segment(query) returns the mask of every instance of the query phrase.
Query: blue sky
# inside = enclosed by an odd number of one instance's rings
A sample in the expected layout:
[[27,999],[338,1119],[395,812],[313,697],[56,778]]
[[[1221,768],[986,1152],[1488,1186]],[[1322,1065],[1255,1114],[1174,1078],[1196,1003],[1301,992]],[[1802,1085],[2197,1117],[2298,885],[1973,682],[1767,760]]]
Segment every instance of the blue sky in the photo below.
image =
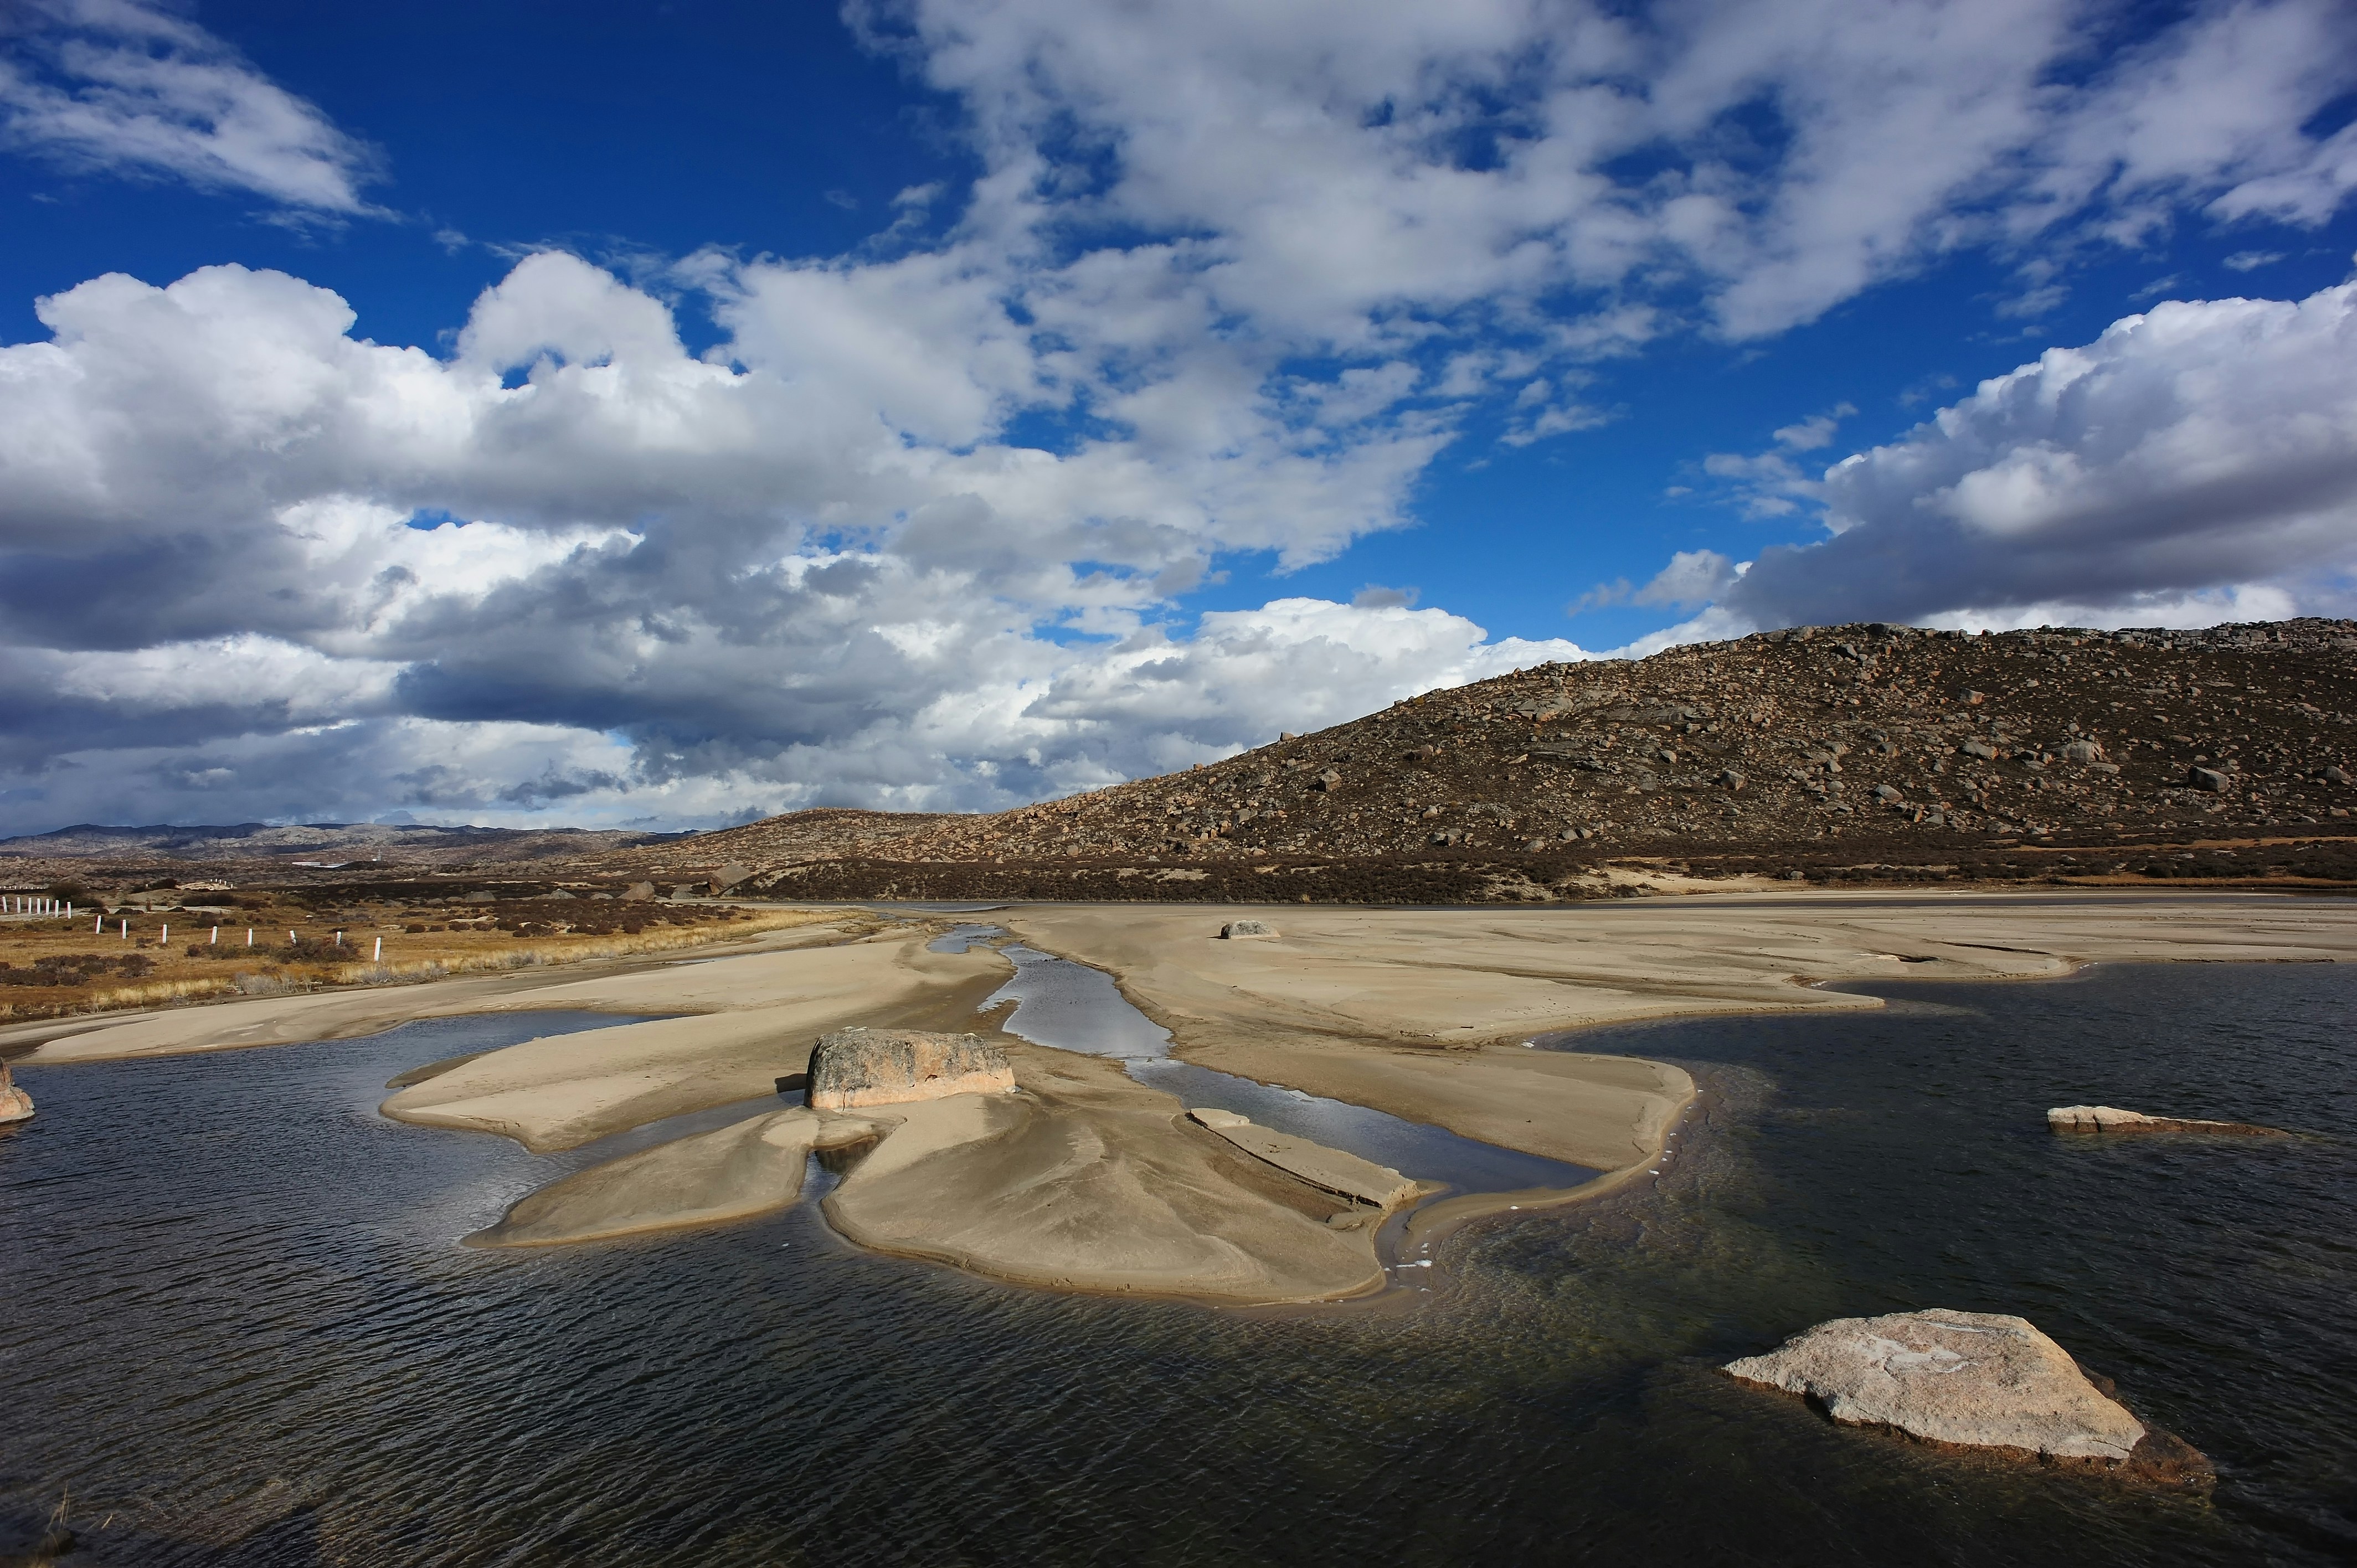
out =
[[0,658],[7,663],[0,832],[91,821],[419,820],[703,826],[813,803],[987,809],[1179,766],[1516,665],[1837,618],[1957,625],[2184,623],[2349,610],[2357,542],[2357,22],[2319,0],[2141,7],[2023,0],[1620,5],[949,3],[319,5],[29,0],[0,25]]

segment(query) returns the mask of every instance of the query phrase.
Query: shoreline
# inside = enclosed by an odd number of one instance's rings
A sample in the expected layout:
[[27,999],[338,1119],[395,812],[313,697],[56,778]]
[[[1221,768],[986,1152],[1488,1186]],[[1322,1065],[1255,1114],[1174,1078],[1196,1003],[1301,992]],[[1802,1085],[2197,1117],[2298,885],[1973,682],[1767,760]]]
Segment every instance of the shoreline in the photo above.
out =
[[1526,1047],[1523,1042],[1614,1024],[1880,1008],[1882,999],[1827,987],[1880,981],[2064,978],[2099,961],[2351,961],[2357,959],[2357,907],[2245,896],[1879,894],[1752,894],[1458,911],[1269,906],[1279,940],[1235,943],[1216,937],[1224,909],[1192,906],[1028,905],[989,912],[1017,941],[1105,972],[1133,1007],[1170,1033],[1177,1060],[1421,1122],[1492,1145],[1598,1170],[1577,1187],[1444,1195],[1357,1229],[1329,1225],[1343,1209],[1294,1180],[1235,1166],[1218,1138],[1188,1126],[1180,1097],[1130,1080],[1114,1061],[1015,1041],[978,1009],[1009,969],[993,949],[932,953],[929,941],[974,911],[931,911],[869,935],[823,924],[701,953],[205,1007],[49,1026],[27,1066],[184,1054],[369,1035],[409,1019],[560,1008],[663,1015],[649,1021],[524,1043],[404,1073],[381,1108],[390,1120],[503,1133],[535,1150],[571,1148],[670,1115],[760,1098],[804,1062],[814,1034],[854,1022],[985,1031],[1009,1045],[1023,1103],[959,1121],[941,1100],[890,1109],[902,1124],[822,1201],[830,1225],[850,1243],[1033,1288],[1285,1312],[1415,1298],[1391,1267],[1507,1212],[1549,1212],[1628,1192],[1657,1168],[1701,1096],[1684,1069],[1641,1057]]

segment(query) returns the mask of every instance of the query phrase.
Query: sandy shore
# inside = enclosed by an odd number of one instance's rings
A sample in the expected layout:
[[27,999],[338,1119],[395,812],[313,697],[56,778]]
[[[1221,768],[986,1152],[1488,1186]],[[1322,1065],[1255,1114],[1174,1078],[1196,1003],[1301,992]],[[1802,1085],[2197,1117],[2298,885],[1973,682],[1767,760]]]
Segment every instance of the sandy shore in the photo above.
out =
[[[537,1149],[566,1148],[664,1116],[745,1100],[747,1121],[580,1172],[526,1199],[477,1240],[490,1246],[545,1244],[742,1216],[795,1199],[804,1152],[824,1134],[807,1114],[778,1112],[773,1079],[802,1069],[816,1035],[848,1024],[989,1031],[1009,1049],[1020,1091],[862,1112],[884,1136],[825,1203],[834,1225],[859,1243],[1039,1286],[1259,1303],[1336,1299],[1380,1288],[1373,1227],[1347,1202],[1246,1155],[1187,1119],[1178,1100],[1128,1079],[1117,1063],[1007,1040],[976,1009],[1011,969],[995,951],[929,952],[923,927],[860,937],[820,927],[764,937],[726,956],[523,972],[375,991],[282,998],[47,1026],[31,1065],[225,1049],[368,1033],[409,1018],[518,1009],[576,1008],[681,1015],[492,1050],[405,1084],[383,1106],[399,1120],[504,1133]],[[1880,1005],[1875,999],[1810,988],[1816,982],[1899,978],[2026,979],[2061,975],[2090,961],[2347,961],[2357,957],[2357,904],[2236,897],[1863,896],[1779,893],[1501,910],[1251,909],[1127,905],[1024,907],[990,915],[1032,946],[1106,970],[1191,1061],[1610,1173],[1582,1195],[1641,1178],[1694,1090],[1678,1068],[1630,1058],[1525,1047],[1533,1034],[1618,1021],[1702,1014],[1848,1010]],[[1544,1208],[1565,1193],[1451,1197],[1414,1217],[1416,1238],[1510,1205]],[[1222,921],[1249,913],[1278,926],[1278,940],[1220,941]]]
[[1015,1043],[1010,1050],[1022,1092],[863,1111],[862,1115],[902,1112],[902,1124],[850,1172],[823,1205],[831,1223],[851,1240],[884,1251],[940,1261],[1003,1279],[1045,1287],[1250,1304],[1329,1300],[1377,1291],[1384,1279],[1373,1245],[1378,1216],[1254,1159],[1186,1118],[1173,1097],[1131,1080],[1116,1061]]
[[394,1093],[381,1109],[395,1120],[500,1133],[538,1150],[572,1147],[644,1122],[694,1110],[774,1094],[778,1077],[803,1071],[819,1034],[856,1024],[892,1027],[963,1028],[982,1001],[1012,970],[1007,961],[984,948],[953,954],[927,951],[927,931],[875,936],[840,946],[716,960],[689,967],[581,981],[531,993],[530,1005],[685,1015],[524,1042],[480,1056]]
[[[1300,907],[1225,910],[1142,905],[1025,907],[993,916],[1032,945],[1111,972],[1137,1006],[1173,1032],[1176,1054],[1207,1067],[1438,1124],[1465,1136],[1613,1172],[1650,1161],[1693,1086],[1677,1069],[1631,1058],[1524,1048],[1533,1035],[1606,1023],[1684,1015],[1851,1010],[1882,1005],[1876,998],[1810,988],[1826,981],[2051,978],[2094,961],[2348,961],[2357,958],[2357,902],[2252,898],[1738,895],[1504,910],[1397,910]],[[1220,924],[1238,915],[1264,918],[1283,933],[1278,940],[1222,941]]]
[[649,1013],[758,1004],[759,968],[736,968],[714,978],[698,972],[715,962],[840,946],[864,925],[801,927],[680,953],[639,955],[399,985],[347,989],[113,1015],[83,1015],[0,1027],[0,1051],[13,1060],[40,1062],[113,1059],[274,1046],[362,1036],[417,1018],[565,1007]]

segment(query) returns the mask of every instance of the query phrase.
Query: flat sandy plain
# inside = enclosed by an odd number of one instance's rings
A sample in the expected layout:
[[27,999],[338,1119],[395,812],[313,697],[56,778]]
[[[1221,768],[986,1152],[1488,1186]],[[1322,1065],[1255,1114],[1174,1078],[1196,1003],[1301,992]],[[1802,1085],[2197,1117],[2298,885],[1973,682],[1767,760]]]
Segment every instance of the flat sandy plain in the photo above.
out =
[[[555,1007],[679,1016],[534,1041],[404,1075],[383,1111],[401,1121],[503,1133],[534,1149],[562,1149],[679,1112],[748,1101],[748,1123],[565,1177],[471,1240],[483,1245],[545,1245],[731,1217],[795,1199],[802,1146],[883,1135],[825,1202],[835,1228],[860,1244],[1039,1286],[1262,1303],[1341,1298],[1382,1288],[1373,1216],[1247,1155],[1188,1121],[1178,1100],[1129,1079],[1116,1062],[1033,1047],[1002,1035],[979,1007],[1012,969],[996,951],[931,952],[925,945],[948,918],[885,929],[847,913],[845,921],[757,937],[716,957],[642,961],[67,1021],[0,1031],[0,1049],[29,1065],[199,1052],[364,1035],[412,1018]],[[1850,894],[1710,894],[1522,909],[1413,910],[1327,907],[1018,906],[988,916],[1031,947],[1108,971],[1139,1009],[1173,1033],[1175,1055],[1211,1069],[1370,1107],[1490,1143],[1607,1171],[1581,1197],[1644,1172],[1695,1090],[1680,1069],[1637,1058],[1525,1047],[1536,1034],[1659,1016],[1870,1009],[1877,999],[1813,988],[1837,980],[2051,978],[2092,961],[2348,961],[2357,957],[2357,902],[2234,895]],[[802,1070],[816,1035],[852,1024],[986,1031],[1010,1050],[1019,1092],[865,1110],[848,1128],[777,1117],[774,1079]],[[1534,1193],[1448,1199],[1415,1215],[1424,1233],[1516,1202],[1526,1208],[1571,1195]],[[1277,926],[1276,940],[1219,940],[1222,922],[1248,915]]]

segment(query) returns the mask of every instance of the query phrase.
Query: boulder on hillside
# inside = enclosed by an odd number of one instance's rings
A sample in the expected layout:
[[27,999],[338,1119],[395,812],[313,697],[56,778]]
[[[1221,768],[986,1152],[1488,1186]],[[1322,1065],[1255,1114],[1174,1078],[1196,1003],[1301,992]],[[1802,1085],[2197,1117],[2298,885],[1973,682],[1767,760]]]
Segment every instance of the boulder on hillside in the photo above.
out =
[[2272,1136],[2288,1136],[2283,1130],[2265,1126],[2222,1121],[2158,1117],[2107,1106],[2080,1105],[2050,1109],[2047,1113],[2049,1127],[2057,1132],[2122,1133],[2179,1132]]
[[815,1044],[809,1062],[806,1104],[814,1111],[832,1111],[941,1099],[965,1093],[1008,1093],[1016,1089],[1012,1069],[1003,1052],[976,1035],[852,1027],[824,1035]]
[[2178,1483],[2207,1481],[2211,1471],[2202,1456],[2177,1439],[2148,1428],[2094,1382],[2058,1344],[2019,1316],[1931,1309],[1821,1323],[1765,1355],[1737,1359],[1722,1369],[1739,1380],[1807,1397],[1839,1423],[1889,1428],[1932,1444],[2013,1450],[2050,1461],[2077,1462]]
[[1276,939],[1281,934],[1272,926],[1259,919],[1242,919],[1224,923],[1219,936],[1223,940]]

